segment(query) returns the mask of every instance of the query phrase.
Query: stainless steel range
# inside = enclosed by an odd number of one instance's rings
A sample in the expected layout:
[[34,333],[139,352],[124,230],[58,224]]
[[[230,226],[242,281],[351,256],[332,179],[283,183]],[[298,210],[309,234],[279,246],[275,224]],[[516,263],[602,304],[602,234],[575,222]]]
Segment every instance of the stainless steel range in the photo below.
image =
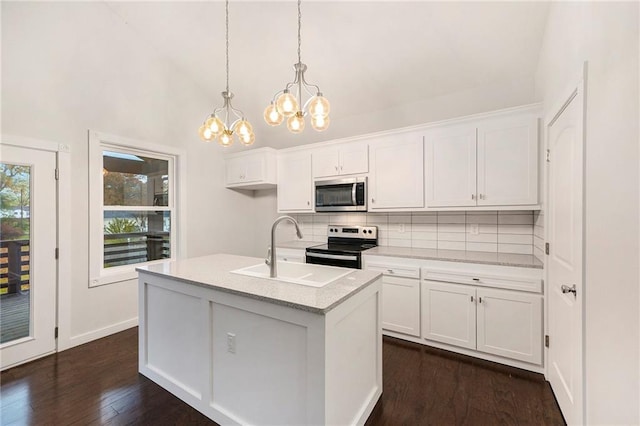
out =
[[377,226],[352,226],[328,225],[328,243],[321,245],[306,248],[306,263],[310,263],[361,269],[362,265],[361,253],[370,248],[377,246],[378,241]]

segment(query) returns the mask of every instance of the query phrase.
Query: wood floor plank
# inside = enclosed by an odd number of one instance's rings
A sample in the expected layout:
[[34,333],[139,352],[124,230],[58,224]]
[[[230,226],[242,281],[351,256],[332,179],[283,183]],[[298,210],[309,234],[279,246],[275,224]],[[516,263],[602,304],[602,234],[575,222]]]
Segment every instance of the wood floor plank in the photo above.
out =
[[[16,425],[215,425],[212,421],[137,372],[137,327],[0,373],[0,425]],[[366,424],[370,426],[387,425],[563,425],[563,419],[549,386],[541,375],[473,358],[396,339],[385,337],[383,344],[383,395]]]

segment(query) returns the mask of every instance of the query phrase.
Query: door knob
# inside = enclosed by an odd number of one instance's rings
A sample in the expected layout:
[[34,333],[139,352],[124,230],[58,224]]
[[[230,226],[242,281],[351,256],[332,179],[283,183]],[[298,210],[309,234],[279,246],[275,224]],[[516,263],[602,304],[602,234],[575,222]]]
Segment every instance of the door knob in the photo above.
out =
[[566,285],[562,285],[561,288],[562,293],[564,294],[569,293],[573,293],[575,297],[577,294],[576,286],[574,283],[574,285],[570,287]]

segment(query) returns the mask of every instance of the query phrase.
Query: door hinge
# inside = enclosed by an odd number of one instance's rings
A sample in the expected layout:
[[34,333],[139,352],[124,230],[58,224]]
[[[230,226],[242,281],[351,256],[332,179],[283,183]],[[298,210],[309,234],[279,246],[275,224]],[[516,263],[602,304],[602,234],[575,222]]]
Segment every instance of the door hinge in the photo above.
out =
[[59,248],[55,248],[55,258],[56,260],[59,259]]
[[55,327],[54,332],[54,336],[57,340],[58,336],[58,327]]
[[548,255],[550,254],[550,245],[549,243],[545,243],[545,254]]
[[549,348],[549,335],[545,335],[545,347]]
[[548,148],[546,151],[546,162],[550,162],[550,151]]
[[59,170],[57,167],[55,170],[55,179],[58,180],[59,180]]

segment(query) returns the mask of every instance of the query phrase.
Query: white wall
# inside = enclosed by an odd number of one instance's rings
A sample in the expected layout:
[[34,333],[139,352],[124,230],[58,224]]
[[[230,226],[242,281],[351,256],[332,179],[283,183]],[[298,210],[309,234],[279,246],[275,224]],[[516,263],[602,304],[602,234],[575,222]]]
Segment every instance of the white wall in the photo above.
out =
[[187,227],[188,255],[195,256],[221,251],[243,254],[258,254],[257,246],[266,245],[266,220],[259,210],[274,212],[274,202],[267,197],[230,191],[223,188],[224,174],[221,146],[202,143],[197,136],[197,128],[219,98],[217,93],[207,97],[173,65],[162,58],[102,3],[2,2],[2,132],[68,144],[71,148],[72,176],[72,281],[61,285],[71,290],[62,294],[71,310],[59,314],[68,318],[70,329],[61,329],[59,344],[62,349],[97,338],[136,324],[137,318],[137,287],[135,281],[88,288],[88,157],[87,130],[91,129],[138,140],[181,147],[187,152]]
[[547,111],[570,83],[575,83],[584,60],[588,61],[586,137],[586,263],[585,267],[586,327],[586,421],[590,424],[640,424],[639,361],[640,356],[639,301],[639,178],[638,173],[639,71],[639,11],[637,2],[618,3],[608,2],[554,2],[551,7],[538,70],[538,95],[543,99]]

